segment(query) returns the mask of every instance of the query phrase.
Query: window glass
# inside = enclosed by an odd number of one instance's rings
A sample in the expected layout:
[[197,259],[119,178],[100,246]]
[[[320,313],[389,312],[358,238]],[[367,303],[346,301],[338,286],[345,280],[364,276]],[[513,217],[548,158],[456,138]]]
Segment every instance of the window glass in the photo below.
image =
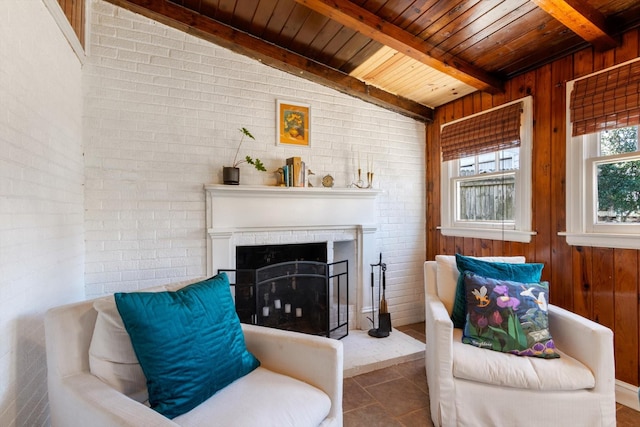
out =
[[607,157],[602,161],[595,162],[596,171],[595,175],[597,192],[596,204],[597,208],[597,214],[594,221],[598,224],[635,223],[640,222],[640,159],[620,155],[638,152],[638,128],[630,127],[600,132],[598,140],[598,150],[602,157]]
[[638,130],[637,126],[623,128],[600,132],[599,137],[599,151],[601,156],[605,156],[633,152],[638,151]]
[[461,180],[457,182],[457,197],[458,203],[457,210],[458,216],[457,221],[491,222],[502,221],[512,224],[514,220],[515,184],[515,174],[501,174],[484,178],[469,180]]
[[468,176],[476,174],[476,161],[475,156],[463,158],[459,160],[459,176]]
[[460,179],[456,179],[456,193],[454,197],[456,205],[456,220],[468,222],[474,221],[485,222],[507,221],[513,223],[514,219],[514,209],[516,186],[516,178],[515,174],[494,173],[506,171],[516,170],[519,164],[519,148],[511,148],[511,149],[464,158],[459,160]]

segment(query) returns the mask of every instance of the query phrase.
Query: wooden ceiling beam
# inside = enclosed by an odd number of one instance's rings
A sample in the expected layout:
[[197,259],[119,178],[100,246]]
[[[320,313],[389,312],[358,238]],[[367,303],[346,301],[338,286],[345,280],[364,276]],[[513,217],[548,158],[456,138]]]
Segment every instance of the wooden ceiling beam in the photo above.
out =
[[615,39],[607,32],[606,17],[586,2],[582,0],[530,0],[540,8],[567,27],[580,37],[594,46],[597,51],[605,51],[616,47],[618,44]]
[[478,89],[493,94],[503,92],[504,88],[503,81],[481,69],[474,66],[432,46],[421,39],[359,6],[347,0],[294,0],[297,2],[351,29],[392,48],[460,81]]
[[434,110],[426,106],[371,86],[344,73],[252,36],[166,0],[105,0],[111,3],[202,39],[206,40],[242,55],[250,57],[274,68],[306,79],[387,109],[423,122],[433,122]]

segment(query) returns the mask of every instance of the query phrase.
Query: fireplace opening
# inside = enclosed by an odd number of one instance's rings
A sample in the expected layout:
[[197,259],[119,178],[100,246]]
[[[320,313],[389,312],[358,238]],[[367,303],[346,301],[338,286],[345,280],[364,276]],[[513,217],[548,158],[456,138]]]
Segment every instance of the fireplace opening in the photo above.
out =
[[236,246],[236,269],[240,270],[245,269],[258,269],[269,265],[292,261],[313,261],[327,263],[327,246],[326,242],[321,242],[317,243],[287,244],[274,245]]
[[236,280],[232,280],[236,310],[241,322],[325,336],[340,339],[348,334],[349,265],[348,260],[327,263],[327,242],[277,245],[236,246],[236,270],[226,270]]

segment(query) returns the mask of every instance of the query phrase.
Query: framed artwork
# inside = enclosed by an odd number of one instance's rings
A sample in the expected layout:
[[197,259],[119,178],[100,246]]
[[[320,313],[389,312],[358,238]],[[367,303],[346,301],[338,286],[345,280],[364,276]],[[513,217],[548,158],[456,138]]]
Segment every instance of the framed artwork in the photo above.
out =
[[277,100],[276,112],[277,124],[277,144],[283,144],[310,147],[310,106],[307,104],[281,100]]

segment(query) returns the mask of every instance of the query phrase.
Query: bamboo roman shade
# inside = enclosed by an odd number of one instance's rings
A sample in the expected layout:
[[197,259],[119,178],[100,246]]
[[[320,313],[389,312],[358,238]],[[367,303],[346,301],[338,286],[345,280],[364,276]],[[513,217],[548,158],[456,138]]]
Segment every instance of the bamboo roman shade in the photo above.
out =
[[572,136],[578,136],[608,130],[640,124],[640,60],[621,66],[575,82],[571,96],[570,107],[571,121],[573,125]]
[[453,160],[469,156],[492,152],[519,146],[521,141],[520,132],[522,103],[519,102],[443,126],[440,139],[443,158],[443,161]]

